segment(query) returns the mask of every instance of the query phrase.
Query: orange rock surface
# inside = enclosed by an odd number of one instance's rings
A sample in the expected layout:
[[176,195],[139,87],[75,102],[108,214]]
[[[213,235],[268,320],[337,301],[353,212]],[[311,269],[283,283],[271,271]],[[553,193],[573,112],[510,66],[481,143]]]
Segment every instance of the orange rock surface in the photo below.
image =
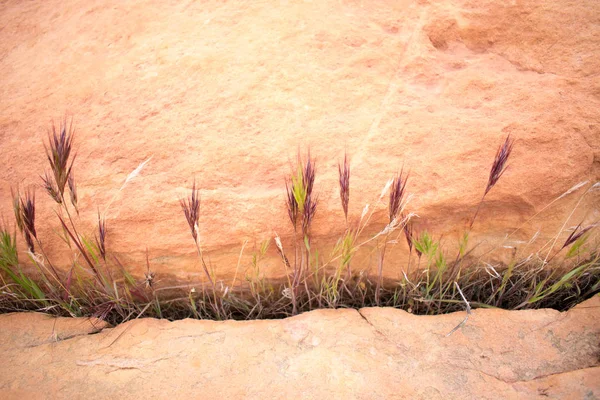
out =
[[[43,142],[51,121],[73,115],[76,131],[75,175],[79,186],[81,231],[93,236],[97,211],[108,211],[108,245],[134,273],[145,270],[145,248],[158,278],[201,279],[202,274],[179,202],[196,178],[202,198],[200,229],[202,243],[220,278],[234,276],[243,242],[249,241],[238,263],[243,270],[249,267],[252,251],[277,231],[290,250],[292,233],[284,205],[284,181],[298,152],[309,148],[317,163],[316,189],[320,201],[313,229],[314,243],[321,243],[324,255],[346,228],[337,189],[337,164],[346,150],[352,162],[350,219],[354,224],[367,202],[377,209],[367,231],[376,233],[386,225],[385,204],[374,204],[384,184],[403,167],[410,172],[408,210],[417,214],[416,229],[431,231],[451,249],[475,210],[484,189],[496,149],[509,133],[516,141],[509,169],[486,199],[474,229],[475,241],[497,248],[493,256],[501,259],[513,247],[541,232],[531,249],[539,248],[559,232],[580,222],[598,220],[598,192],[587,194],[569,219],[584,190],[600,178],[600,8],[598,0],[570,1],[311,1],[234,2],[156,1],[51,1],[38,2],[4,1],[0,7],[0,140],[0,214],[11,219],[10,187],[38,184],[46,166]],[[55,232],[60,229],[50,199],[38,188],[38,233],[50,256],[65,268],[72,263],[71,253]],[[386,274],[396,276],[406,261],[407,245],[401,241],[387,255]],[[269,275],[282,276],[283,268],[272,245],[262,269]],[[586,180],[589,185],[543,208],[571,187]],[[150,158],[138,177],[119,190],[129,173]],[[373,252],[364,252],[359,268],[373,268]],[[521,227],[507,242],[502,238]]]
[[81,398],[114,399],[230,398],[235,399],[532,399],[592,399],[600,396],[599,336],[600,298],[596,297],[565,313],[549,310],[509,311],[476,309],[462,329],[446,336],[464,317],[464,312],[435,316],[415,316],[401,310],[382,308],[318,310],[283,320],[228,322],[185,320],[173,322],[151,319],[138,319],[113,328],[105,328],[86,319],[55,319],[42,314],[0,314],[0,396],[4,399],[77,399]]

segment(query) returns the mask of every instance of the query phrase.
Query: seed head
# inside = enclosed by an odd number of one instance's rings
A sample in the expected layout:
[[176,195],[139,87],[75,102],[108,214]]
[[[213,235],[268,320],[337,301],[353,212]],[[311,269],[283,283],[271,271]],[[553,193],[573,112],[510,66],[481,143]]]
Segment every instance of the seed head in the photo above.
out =
[[569,246],[575,242],[596,225],[590,225],[584,228],[581,227],[581,222],[571,233],[566,240],[563,245],[561,249],[561,250]]
[[46,171],[44,176],[40,176],[44,184],[44,188],[46,191],[50,196],[56,203],[61,204],[62,200],[55,183],[53,177],[49,175],[47,171]]
[[293,183],[286,180],[286,203],[287,207],[288,215],[293,226],[295,231],[296,230],[298,215],[298,204],[294,195],[293,188]]
[[190,229],[193,238],[197,243],[198,236],[196,227],[198,226],[200,208],[200,204],[199,189],[196,189],[196,184],[194,180],[194,182],[191,195],[186,199],[181,199],[180,202],[182,209],[184,213]]
[[403,198],[405,194],[405,190],[408,179],[408,176],[404,177],[402,171],[392,180],[389,198],[389,219],[390,223],[396,219],[400,210],[402,206]]
[[77,189],[76,185],[73,171],[70,172],[68,179],[68,184],[70,195],[70,197],[71,203],[77,212],[78,214],[78,209],[77,204],[78,202]]
[[18,227],[24,236],[29,250],[33,254],[35,250],[33,238],[37,239],[37,235],[35,227],[35,194],[34,189],[30,188],[25,191],[24,197],[20,193],[17,189],[16,193],[11,190],[13,198],[13,208]]
[[350,189],[349,183],[350,179],[350,169],[347,158],[347,156],[345,153],[344,158],[343,166],[340,164],[338,164],[339,177],[340,193],[340,197],[346,221],[348,220],[348,212]]
[[514,141],[509,134],[502,145],[498,148],[492,168],[491,168],[487,186],[485,192],[484,196],[490,191],[504,173],[508,167],[507,162],[510,156],[513,147]]
[[98,213],[98,234],[96,237],[96,243],[99,250],[100,254],[105,261],[106,259],[106,246],[105,242],[106,238],[106,223],[105,218],[101,217],[99,210]]
[[68,126],[66,118],[58,129],[54,123],[48,133],[48,144],[45,144],[46,153],[54,179],[56,191],[64,198],[64,190],[71,172],[75,156],[71,157],[73,139],[74,133],[72,120]]

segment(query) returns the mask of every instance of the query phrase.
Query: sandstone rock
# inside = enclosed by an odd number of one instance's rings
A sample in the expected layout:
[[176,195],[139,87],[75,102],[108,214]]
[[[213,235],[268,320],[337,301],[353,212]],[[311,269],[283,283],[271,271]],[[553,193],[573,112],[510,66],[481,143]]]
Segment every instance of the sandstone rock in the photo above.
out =
[[[408,208],[419,215],[417,227],[444,237],[450,248],[478,205],[497,146],[509,132],[517,141],[509,170],[487,198],[474,232],[483,252],[497,246],[491,257],[501,258],[511,251],[502,247],[541,233],[532,251],[558,232],[583,191],[561,199],[533,220],[528,220],[566,190],[581,181],[596,182],[600,177],[600,22],[600,1],[563,2],[559,0],[506,2],[469,0],[396,2],[323,1],[313,2],[184,2],[95,0],[87,1],[3,2],[0,11],[1,141],[0,214],[11,216],[10,186],[37,184],[46,164],[42,141],[51,120],[73,114],[77,131],[76,175],[79,186],[82,231],[92,235],[97,210],[108,211],[109,246],[135,273],[143,272],[146,246],[158,277],[198,280],[202,275],[178,200],[187,193],[195,177],[202,190],[201,237],[220,278],[232,279],[243,241],[250,241],[239,265],[248,267],[252,249],[278,231],[289,249],[292,234],[284,206],[284,180],[299,149],[310,148],[317,161],[320,202],[313,230],[324,255],[345,229],[337,191],[337,162],[347,150],[352,164],[350,219],[356,221],[366,203],[373,205],[386,181],[403,166],[412,173],[408,191],[415,194]],[[38,231],[51,257],[64,267],[71,265],[70,253],[54,232],[59,228],[51,201],[38,190]],[[588,195],[565,226],[576,225],[583,217],[598,220],[598,197]],[[396,277],[406,260],[406,246],[402,242],[390,251],[386,273]],[[284,273],[273,247],[262,269],[273,277]],[[380,204],[367,232],[377,232],[385,226],[385,204]],[[141,175],[119,192],[126,175],[152,156]],[[367,249],[358,263],[364,269],[374,266]],[[501,239],[519,227],[523,227],[505,243]]]
[[[90,335],[88,320],[53,319],[37,314],[0,315],[0,394],[4,399],[31,398],[96,398],[219,398],[274,399],[295,398],[318,399],[505,399],[536,398],[573,399],[600,397],[600,327],[597,322],[600,315],[600,297],[596,297],[564,313],[551,310],[511,311],[476,309],[463,327],[450,336],[445,336],[463,317],[463,313],[435,316],[415,316],[396,309],[319,310],[282,320],[227,322],[185,320],[174,322],[151,319],[139,319]],[[65,323],[80,327],[80,331],[60,340],[61,328]],[[57,331],[58,339],[49,343],[45,340]]]
[[[12,313],[10,314],[2,315],[2,322],[6,328],[6,333],[10,333],[9,341],[18,341],[18,347],[34,347],[49,343],[65,340],[81,335],[88,335],[97,333],[110,326],[104,321],[92,318],[55,318],[49,315],[40,313]],[[39,324],[40,329],[36,328]]]

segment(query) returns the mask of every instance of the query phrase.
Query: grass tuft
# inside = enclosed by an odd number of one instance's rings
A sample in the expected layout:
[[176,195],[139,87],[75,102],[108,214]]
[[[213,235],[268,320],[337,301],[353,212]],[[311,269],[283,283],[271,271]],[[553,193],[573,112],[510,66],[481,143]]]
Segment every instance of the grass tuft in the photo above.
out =
[[214,277],[211,274],[205,260],[199,237],[200,196],[194,179],[194,181],[191,193],[186,199],[181,199],[180,203],[189,227],[205,274],[211,285],[212,291],[212,301],[210,304],[214,311],[217,319],[221,319],[225,316],[225,311],[223,307],[223,303],[221,298],[217,296],[217,291]]
[[[411,313],[430,315],[458,311],[466,304],[467,316],[451,333],[466,324],[472,307],[526,309],[549,307],[564,310],[600,292],[600,255],[597,242],[592,240],[592,230],[597,224],[578,225],[571,231],[561,247],[551,248],[544,257],[538,253],[522,255],[515,249],[509,262],[492,264],[486,260],[472,257],[468,248],[470,231],[486,196],[506,171],[514,142],[509,135],[497,150],[485,190],[466,232],[461,236],[457,259],[451,263],[442,241],[424,230],[416,231],[412,222],[416,215],[406,211],[408,176],[401,171],[388,181],[375,202],[365,205],[358,221],[349,221],[350,169],[347,154],[338,166],[340,200],[346,223],[330,255],[322,253],[310,234],[319,203],[315,187],[316,167],[309,150],[305,159],[298,154],[297,163],[285,183],[285,197],[287,212],[293,231],[292,245],[283,246],[281,238],[275,233],[275,252],[280,257],[285,274],[282,280],[265,280],[263,263],[269,250],[269,239],[256,246],[244,278],[237,280],[238,269],[243,268],[243,254],[247,241],[242,245],[234,278],[229,286],[218,280],[203,251],[199,226],[201,208],[200,193],[195,180],[188,196],[179,202],[195,245],[209,288],[204,287],[205,281],[174,287],[161,284],[161,273],[152,271],[149,252],[146,248],[146,272],[137,278],[109,249],[106,215],[99,212],[93,236],[89,238],[79,226],[78,196],[74,173],[73,128],[66,120],[59,128],[52,126],[45,149],[50,169],[41,178],[45,190],[55,203],[55,211],[72,259],[68,271],[58,271],[46,254],[36,231],[34,190],[11,190],[16,226],[12,234],[5,224],[0,225],[0,312],[35,310],[66,316],[93,316],[115,323],[145,316],[164,318],[238,319],[281,318],[320,308],[358,308],[370,306],[388,306],[406,310]],[[386,250],[397,243],[402,234],[408,246],[408,265],[396,279],[385,279],[383,273]],[[376,273],[371,274],[353,260],[361,248],[378,255]],[[17,249],[17,229],[21,232],[28,249],[27,255],[37,272],[25,271]],[[557,201],[588,184],[584,196],[595,191],[599,185],[582,182],[549,204]],[[150,157],[129,174],[119,191],[138,175]],[[386,223],[377,233],[369,235],[367,227]],[[411,268],[413,249],[418,258],[416,268]],[[554,239],[553,244],[566,232],[563,226]],[[564,250],[564,258],[557,263],[555,255]],[[70,205],[65,201],[65,190],[68,186]],[[378,215],[384,215],[385,221],[376,220]],[[389,190],[389,202],[384,200]]]

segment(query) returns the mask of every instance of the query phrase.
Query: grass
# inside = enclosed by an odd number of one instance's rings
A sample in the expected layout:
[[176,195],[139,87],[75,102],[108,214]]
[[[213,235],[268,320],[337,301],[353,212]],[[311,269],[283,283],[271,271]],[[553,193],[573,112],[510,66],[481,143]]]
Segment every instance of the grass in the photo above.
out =
[[[146,271],[142,276],[133,276],[109,248],[110,231],[105,219],[116,194],[103,212],[99,211],[94,235],[89,238],[79,226],[73,124],[65,120],[59,127],[51,126],[45,147],[49,168],[41,177],[41,187],[55,203],[55,212],[66,251],[72,255],[68,270],[56,268],[48,257],[36,231],[34,188],[12,190],[15,228],[5,221],[0,227],[0,312],[35,310],[63,316],[92,316],[104,319],[114,324],[142,316],[163,318],[236,319],[281,318],[320,308],[358,308],[372,306],[388,306],[406,310],[412,313],[430,315],[481,307],[489,308],[520,309],[547,307],[564,310],[600,292],[600,255],[598,243],[594,241],[595,224],[579,224],[570,231],[565,227],[573,212],[556,236],[537,253],[528,254],[515,249],[509,263],[491,265],[483,258],[473,258],[469,241],[470,233],[488,194],[499,182],[507,168],[514,141],[508,136],[496,153],[485,190],[473,215],[460,238],[457,257],[449,257],[442,241],[425,231],[416,232],[414,222],[416,215],[409,211],[408,176],[401,171],[390,179],[374,202],[364,206],[361,216],[354,221],[349,212],[351,169],[348,155],[338,164],[340,205],[344,216],[344,230],[330,254],[321,253],[312,234],[312,226],[319,204],[315,183],[317,168],[309,151],[303,159],[300,154],[285,183],[285,204],[293,234],[292,246],[286,249],[278,235],[253,249],[251,270],[238,280],[238,272],[245,246],[241,250],[235,276],[230,286],[221,285],[206,259],[200,239],[199,224],[201,209],[200,193],[195,180],[188,196],[180,201],[183,217],[187,221],[207,285],[172,287],[157,285],[156,273],[152,271],[147,250]],[[402,237],[407,241],[409,260],[399,279],[385,279],[386,251]],[[279,255],[285,278],[278,281],[264,277],[263,264],[269,249],[274,248]],[[363,246],[372,249],[378,261],[376,275],[365,273],[353,258]],[[366,227],[373,226],[374,212],[387,208],[388,221],[376,234],[368,234]],[[129,175],[118,191],[125,190],[127,184],[139,174],[149,158]],[[21,259],[25,255],[36,270],[25,272]],[[20,253],[17,248],[18,232],[22,237],[28,251]],[[573,187],[551,203],[580,189],[586,184]],[[581,199],[598,188],[596,184],[588,186]],[[558,240],[567,233],[565,241]]]

